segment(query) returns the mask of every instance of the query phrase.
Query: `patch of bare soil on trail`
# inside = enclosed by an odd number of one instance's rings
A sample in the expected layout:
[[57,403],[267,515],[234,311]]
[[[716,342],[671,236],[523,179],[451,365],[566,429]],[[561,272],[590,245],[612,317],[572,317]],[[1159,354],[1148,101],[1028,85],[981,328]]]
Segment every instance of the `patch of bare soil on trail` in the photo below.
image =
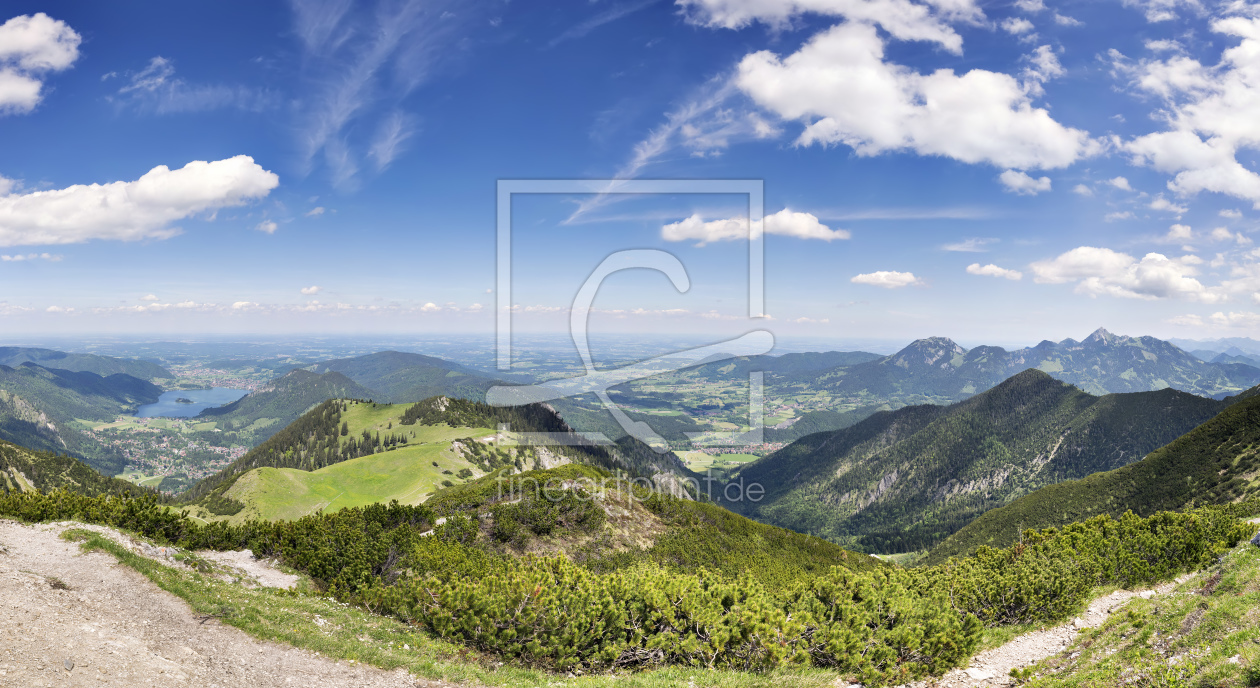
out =
[[958,688],[976,686],[994,687],[1017,685],[1009,674],[1012,669],[1025,667],[1066,650],[1075,639],[1080,630],[1099,627],[1105,622],[1109,615],[1135,597],[1149,599],[1155,596],[1168,594],[1177,586],[1191,578],[1194,574],[1187,574],[1175,580],[1145,591],[1120,590],[1093,600],[1083,614],[1067,624],[1022,635],[999,647],[977,654],[966,669],[954,669],[940,678],[907,684],[909,688]]
[[238,629],[197,617],[185,603],[105,553],[81,553],[77,544],[58,538],[68,524],[31,526],[0,520],[0,686],[193,686],[210,688],[316,686],[320,688],[446,686],[412,677],[403,668],[389,672],[372,667],[331,660],[300,649],[255,639]]

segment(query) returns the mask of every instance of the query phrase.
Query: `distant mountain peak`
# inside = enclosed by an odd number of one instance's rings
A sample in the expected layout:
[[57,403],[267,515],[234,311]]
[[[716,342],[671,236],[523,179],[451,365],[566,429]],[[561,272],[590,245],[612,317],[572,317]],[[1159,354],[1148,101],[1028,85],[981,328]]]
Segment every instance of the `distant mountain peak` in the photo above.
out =
[[1115,335],[1104,328],[1100,327],[1088,336],[1082,343],[1085,344],[1099,344],[1110,345],[1115,344],[1127,338],[1122,336]]
[[916,340],[891,357],[893,361],[902,366],[918,365],[949,367],[954,356],[964,354],[968,351],[949,338],[937,336]]

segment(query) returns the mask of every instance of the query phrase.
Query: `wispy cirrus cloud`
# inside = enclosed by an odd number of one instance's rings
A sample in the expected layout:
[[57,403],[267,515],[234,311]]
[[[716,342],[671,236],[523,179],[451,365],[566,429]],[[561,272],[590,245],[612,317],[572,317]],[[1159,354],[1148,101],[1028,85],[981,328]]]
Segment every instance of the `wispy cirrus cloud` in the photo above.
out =
[[450,0],[381,0],[367,9],[346,0],[291,0],[296,31],[304,47],[304,79],[311,93],[301,99],[298,127],[300,166],[309,174],[320,162],[328,171],[334,185],[345,190],[355,188],[365,157],[380,171],[389,166],[415,131],[414,117],[405,111],[404,100],[442,64],[460,53],[456,43],[467,33],[470,18],[478,12],[478,3],[461,3]]
[[[228,108],[250,111],[261,111],[275,106],[279,99],[272,93],[243,86],[232,86],[220,84],[190,84],[176,75],[174,61],[161,56],[154,56],[143,69],[130,74],[128,82],[108,99],[118,105],[161,114],[196,112]],[[116,75],[105,75],[108,80]]]
[[547,47],[552,49],[557,45],[566,41],[581,38],[598,28],[655,4],[661,0],[642,0],[638,2],[617,4],[571,27],[548,42]]

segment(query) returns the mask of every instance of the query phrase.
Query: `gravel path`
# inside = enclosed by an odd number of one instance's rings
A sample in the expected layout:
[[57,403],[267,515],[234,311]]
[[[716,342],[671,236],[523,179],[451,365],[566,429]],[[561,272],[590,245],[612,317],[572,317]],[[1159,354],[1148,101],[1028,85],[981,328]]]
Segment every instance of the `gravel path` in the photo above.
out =
[[[26,687],[47,686],[203,686],[212,688],[318,686],[322,688],[443,686],[447,685],[413,678],[403,668],[391,672],[330,660],[301,649],[254,639],[238,629],[210,620],[202,625],[184,601],[159,589],[151,581],[103,553],[81,554],[78,545],[57,537],[67,524],[31,526],[0,520],[0,686]],[[52,584],[59,579],[70,589],[56,589]]]

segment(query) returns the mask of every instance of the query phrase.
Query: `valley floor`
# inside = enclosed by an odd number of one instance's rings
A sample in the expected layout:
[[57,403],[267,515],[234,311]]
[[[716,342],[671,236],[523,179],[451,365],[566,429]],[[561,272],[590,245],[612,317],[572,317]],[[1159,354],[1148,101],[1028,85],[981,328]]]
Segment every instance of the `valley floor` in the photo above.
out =
[[65,524],[30,526],[0,520],[0,668],[0,686],[202,686],[227,688],[304,686],[339,687],[401,687],[449,685],[417,679],[402,668],[392,671],[320,657],[314,652],[254,639],[243,631],[197,615],[186,603],[105,553],[81,553],[78,544],[60,539]]

